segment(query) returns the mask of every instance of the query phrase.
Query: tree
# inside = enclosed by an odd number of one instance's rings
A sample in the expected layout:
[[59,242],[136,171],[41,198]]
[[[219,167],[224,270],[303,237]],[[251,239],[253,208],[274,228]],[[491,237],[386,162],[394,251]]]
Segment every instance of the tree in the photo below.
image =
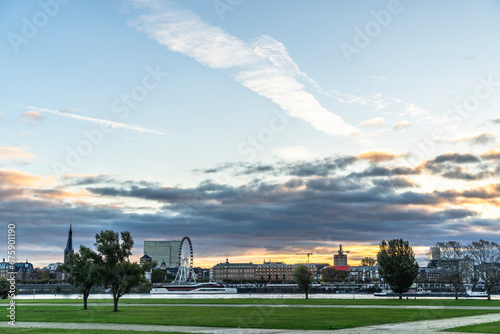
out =
[[469,245],[467,247],[468,255],[474,262],[475,271],[478,278],[483,281],[488,295],[488,300],[491,300],[491,289],[500,283],[500,246],[499,244],[481,239],[478,241],[474,241]]
[[160,283],[165,281],[166,277],[166,272],[163,270],[159,269],[155,269],[152,271],[151,278],[152,283]]
[[0,298],[3,299],[7,299],[9,294],[10,286],[10,284],[6,277],[0,277]]
[[94,251],[82,245],[80,247],[79,253],[70,253],[64,265],[57,268],[67,272],[68,274],[66,281],[74,287],[77,291],[83,295],[84,309],[87,310],[87,300],[92,288],[99,282],[99,271],[100,259]]
[[47,283],[50,279],[50,270],[46,269],[40,270],[41,269],[36,269],[37,275],[37,279],[40,281],[47,281]]
[[305,299],[308,299],[308,293],[311,287],[312,283],[312,274],[310,270],[307,266],[303,264],[300,264],[295,267],[293,274],[293,278],[295,282],[301,290],[305,292]]
[[458,292],[463,285],[466,276],[467,264],[466,266],[467,259],[465,259],[464,248],[459,242],[453,241],[446,242],[439,242],[435,244],[439,249],[439,253],[438,266],[441,272],[442,280],[452,285],[455,293],[455,299],[458,299]]
[[321,280],[325,282],[341,281],[345,280],[346,276],[346,274],[344,271],[338,270],[332,267],[326,267],[322,269],[321,274]]
[[380,244],[380,250],[377,256],[379,274],[390,286],[393,292],[399,294],[399,299],[402,299],[402,293],[407,292],[418,275],[419,269],[418,263],[416,262],[414,253],[408,242],[401,239],[394,239],[387,242],[383,239]]
[[129,231],[124,231],[119,234],[110,230],[106,230],[96,235],[96,241],[95,245],[100,258],[98,268],[100,280],[105,286],[110,286],[114,302],[114,312],[118,312],[118,302],[120,297],[129,292],[133,286],[148,283],[144,272],[151,271],[153,263],[144,263],[142,266],[136,263],[131,263],[129,259],[131,252],[134,243]]
[[374,258],[369,257],[365,257],[361,259],[361,266],[374,266],[376,264],[377,260]]

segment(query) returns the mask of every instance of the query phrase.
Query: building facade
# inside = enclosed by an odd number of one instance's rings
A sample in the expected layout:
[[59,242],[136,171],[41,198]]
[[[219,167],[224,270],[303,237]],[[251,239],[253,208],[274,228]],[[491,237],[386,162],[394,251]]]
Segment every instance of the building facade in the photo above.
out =
[[0,265],[0,277],[4,277],[9,278],[15,274],[16,280],[36,280],[38,277],[38,275],[32,264],[27,261],[25,262],[21,262],[15,263],[12,267],[7,261],[6,263],[4,258]]
[[350,278],[355,280],[356,281],[362,282],[366,283],[380,280],[380,277],[378,271],[378,265],[374,265],[376,266],[358,266],[350,267],[348,270],[348,274]]
[[252,263],[229,263],[227,258],[225,263],[220,263],[212,268],[213,279],[217,282],[230,281],[251,281],[255,280],[255,265]]
[[[264,262],[263,264],[243,263],[230,263],[227,259],[226,262],[218,264],[212,268],[213,278],[216,282],[233,281],[276,281],[281,282],[293,280],[293,272],[298,264],[288,265],[282,262]],[[319,273],[316,264],[305,264],[311,271],[314,280],[318,280]]]
[[144,241],[144,254],[145,254],[152,258],[152,261],[157,261],[157,268],[164,262],[166,267],[170,267],[177,266],[181,241],[177,241]]

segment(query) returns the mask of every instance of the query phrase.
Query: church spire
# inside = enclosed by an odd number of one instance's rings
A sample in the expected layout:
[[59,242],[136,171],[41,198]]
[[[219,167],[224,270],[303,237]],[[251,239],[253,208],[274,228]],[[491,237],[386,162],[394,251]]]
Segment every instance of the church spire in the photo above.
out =
[[65,249],[64,252],[64,262],[66,262],[68,255],[74,253],[74,250],[72,244],[72,228],[70,223],[70,228],[68,234],[67,244]]

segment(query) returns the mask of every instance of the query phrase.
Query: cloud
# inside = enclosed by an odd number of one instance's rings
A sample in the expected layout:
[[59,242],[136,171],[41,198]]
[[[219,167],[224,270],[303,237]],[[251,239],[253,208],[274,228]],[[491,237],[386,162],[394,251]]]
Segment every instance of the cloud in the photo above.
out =
[[496,137],[494,134],[488,133],[481,133],[481,134],[471,137],[467,137],[461,138],[457,141],[463,141],[468,142],[473,145],[484,145],[494,143],[496,142]]
[[261,37],[254,46],[244,42],[226,32],[222,29],[203,22],[200,18],[191,12],[170,11],[154,15],[144,15],[129,24],[171,50],[193,58],[205,66],[216,69],[232,69],[234,73],[234,78],[237,82],[262,96],[272,100],[290,115],[308,122],[311,126],[320,131],[333,135],[348,136],[358,131],[357,129],[323,107],[293,76],[301,73],[291,60],[283,45],[268,37]]
[[402,103],[403,101],[397,98],[385,97],[381,94],[375,94],[371,96],[358,96],[348,93],[337,91],[333,91],[336,98],[341,102],[345,104],[352,104],[356,103],[364,106],[372,108],[371,111],[375,111],[383,109],[392,104],[397,103]]
[[283,159],[296,161],[299,160],[310,160],[317,157],[317,153],[314,152],[304,146],[292,146],[288,147],[277,148],[273,149],[277,156]]
[[36,122],[40,120],[40,113],[37,111],[27,111],[22,114],[23,118],[22,120],[25,122]]
[[46,184],[51,182],[50,179],[42,177],[38,175],[30,174],[15,170],[0,170],[0,184],[8,185],[23,186],[33,186]]
[[380,83],[390,80],[386,77],[376,75],[372,75],[370,78],[373,84],[374,83]]
[[[442,177],[450,179],[458,179],[471,181],[472,180],[480,180],[497,175],[499,170],[489,164],[484,164],[480,158],[471,154],[447,153],[426,161],[421,164],[417,169],[424,169],[431,172],[433,174],[440,174]],[[468,166],[461,166],[463,165],[470,165]]]
[[381,162],[393,160],[397,159],[404,156],[400,154],[396,154],[388,151],[367,151],[369,152],[364,152],[359,154],[355,156],[357,159],[366,160],[372,163],[376,163]]
[[323,90],[317,82],[302,71],[301,71],[299,67],[293,60],[289,54],[285,46],[280,42],[267,35],[263,35],[251,42],[251,46],[254,48],[253,52],[258,55],[268,60],[276,67],[290,75],[298,79],[301,79],[311,84],[319,93],[338,99],[335,95],[329,93]]
[[405,116],[408,115],[414,118],[420,117],[419,120],[427,120],[432,118],[432,115],[428,112],[422,108],[412,103],[410,103],[405,106],[405,109],[401,116]]
[[405,128],[411,125],[410,124],[408,121],[402,121],[398,122],[398,123],[394,125],[393,129],[396,130],[401,128]]
[[27,106],[27,108],[32,109],[28,112],[44,112],[78,120],[80,120],[106,126],[112,128],[116,128],[121,129],[130,130],[143,133],[148,133],[160,135],[165,135],[165,133],[158,131],[127,124],[118,122],[82,116],[70,113],[65,113],[60,111],[43,108],[39,108],[31,106]]
[[378,117],[368,120],[366,120],[360,123],[359,126],[362,127],[373,127],[385,125],[385,121],[384,118],[380,117]]
[[481,155],[481,156],[483,159],[496,160],[500,159],[500,150],[493,149]]
[[500,124],[500,117],[497,118],[493,119],[490,121],[496,124]]
[[16,161],[28,161],[33,159],[34,155],[28,152],[26,152],[22,149],[17,147],[0,147],[0,161],[7,161],[11,160]]
[[348,166],[356,162],[356,158],[349,156],[343,156],[341,157],[327,157],[322,159],[318,159],[310,161],[294,161],[287,162],[281,161],[274,164],[246,163],[228,163],[207,169],[193,170],[195,172],[200,172],[206,174],[211,174],[229,171],[234,175],[239,176],[244,175],[265,174],[269,174],[278,176],[283,175],[304,177],[315,176],[325,176],[333,174],[337,171],[342,170]]
[[[360,242],[376,245],[379,240],[402,237],[417,245],[433,245],[436,241],[451,239],[469,241],[473,238],[487,238],[497,234],[498,220],[481,217],[480,211],[497,206],[500,199],[500,183],[477,185],[465,189],[421,190],[412,177],[423,171],[400,166],[397,159],[384,160],[391,166],[377,166],[378,159],[337,156],[309,161],[296,162],[282,161],[270,164],[231,163],[204,170],[207,175],[222,171],[244,173],[253,179],[240,185],[222,184],[208,180],[191,187],[170,186],[147,180],[121,180],[118,176],[104,175],[65,175],[62,179],[63,184],[55,184],[43,177],[14,170],[0,170],[0,221],[16,222],[19,235],[24,236],[18,253],[23,257],[51,256],[50,261],[62,256],[70,220],[73,222],[73,243],[92,246],[95,233],[107,228],[117,231],[130,230],[135,240],[134,256],[142,255],[142,242],[164,236],[174,240],[188,234],[195,245],[195,259],[217,257],[222,253],[218,245],[224,244],[223,256],[227,253],[235,256],[252,252],[290,254],[296,253],[295,248],[331,247],[341,242],[346,244]],[[480,164],[475,156],[456,153],[435,157],[432,161],[461,167]],[[140,213],[122,203],[140,203],[143,207],[158,208],[154,213]],[[41,255],[36,249],[52,249]],[[273,180],[264,176],[271,174],[278,176]],[[369,166],[359,171],[359,166]],[[67,198],[76,200],[70,203]],[[419,175],[418,180],[426,176]]]

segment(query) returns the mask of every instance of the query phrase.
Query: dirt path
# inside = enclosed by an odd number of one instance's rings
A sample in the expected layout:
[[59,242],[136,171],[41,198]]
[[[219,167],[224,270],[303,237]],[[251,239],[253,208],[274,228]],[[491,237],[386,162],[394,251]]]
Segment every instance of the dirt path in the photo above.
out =
[[[301,333],[308,334],[346,334],[369,333],[373,332],[393,334],[426,334],[437,333],[445,329],[468,325],[500,321],[500,314],[488,314],[484,315],[436,320],[417,321],[401,323],[370,326],[338,330],[288,330],[244,328],[223,328],[179,326],[141,325],[124,324],[72,323],[38,322],[16,322],[16,327],[23,328],[46,328],[69,329],[122,330],[143,331],[196,333],[225,334],[277,334],[292,333],[297,334]],[[6,322],[1,322],[0,327],[10,327]]]

